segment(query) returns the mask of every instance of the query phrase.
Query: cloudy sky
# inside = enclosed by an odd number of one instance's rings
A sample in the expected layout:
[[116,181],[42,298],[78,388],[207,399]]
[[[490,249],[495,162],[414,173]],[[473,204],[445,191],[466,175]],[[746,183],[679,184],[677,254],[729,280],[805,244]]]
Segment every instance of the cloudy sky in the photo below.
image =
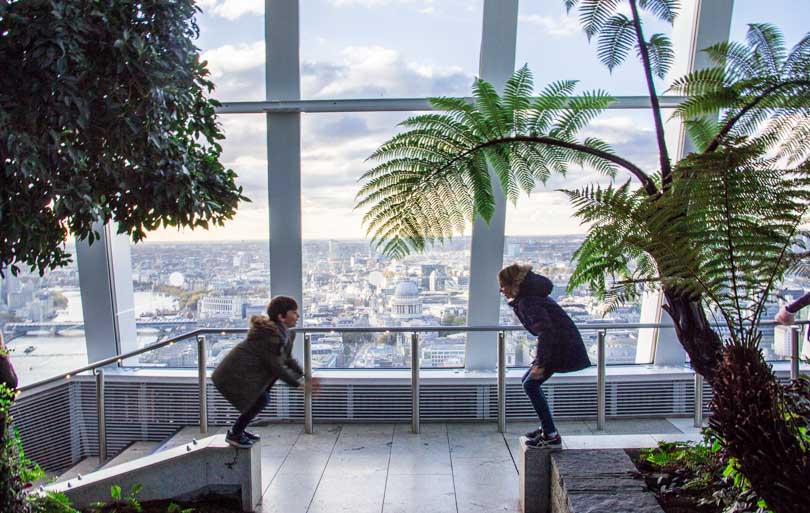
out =
[[[424,97],[438,95],[467,96],[478,66],[483,0],[301,0],[301,82],[303,99]],[[363,160],[380,144],[396,132],[396,124],[412,113],[302,114],[302,185],[304,238],[363,238],[362,213],[352,210],[358,177],[369,167]],[[589,45],[574,16],[566,16],[562,0],[520,0],[516,66],[528,63],[535,76],[536,88],[556,79],[580,79],[581,90],[601,88],[615,95],[645,94],[640,67],[631,59],[612,76],[597,60],[595,48]],[[198,42],[217,86],[215,97],[223,101],[264,100],[264,0],[200,0],[203,13],[197,17],[201,33]],[[268,232],[265,117],[253,114],[220,116],[226,134],[224,163],[235,170],[252,202],[241,205],[238,215],[224,227],[205,231],[158,231],[149,236],[152,241],[248,239],[265,239]],[[599,177],[580,171],[548,182],[507,210],[507,235],[539,235],[584,233],[563,196],[554,189],[586,185]],[[656,154],[649,112],[611,110],[595,121],[585,134],[603,137],[622,155],[652,172],[656,167]],[[805,0],[736,0],[731,38],[743,39],[747,22],[773,22],[782,28],[791,46],[807,31],[806,20],[810,18],[810,4]],[[671,32],[668,26],[651,22],[646,32]]]

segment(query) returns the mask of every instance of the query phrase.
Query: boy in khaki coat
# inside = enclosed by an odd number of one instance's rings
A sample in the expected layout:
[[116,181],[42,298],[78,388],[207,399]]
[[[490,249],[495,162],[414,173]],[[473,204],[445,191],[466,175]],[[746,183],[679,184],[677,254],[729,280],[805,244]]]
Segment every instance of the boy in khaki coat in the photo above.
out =
[[[292,297],[278,296],[270,301],[267,310],[268,316],[253,316],[250,320],[250,328],[246,338],[231,350],[212,374],[212,381],[220,392],[241,414],[227,434],[226,440],[231,446],[247,448],[260,438],[245,429],[268,403],[270,390],[276,380],[280,379],[295,388],[302,386],[304,373],[297,361],[291,357],[295,335],[288,330],[296,325],[299,317],[297,303]],[[313,391],[320,390],[319,382],[312,378]]]

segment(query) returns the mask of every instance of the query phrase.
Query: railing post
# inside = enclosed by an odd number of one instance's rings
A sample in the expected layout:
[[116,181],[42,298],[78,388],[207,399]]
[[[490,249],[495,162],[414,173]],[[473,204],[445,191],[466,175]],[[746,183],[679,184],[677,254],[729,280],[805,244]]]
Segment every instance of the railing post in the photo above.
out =
[[597,331],[597,430],[601,431],[605,429],[606,415],[606,367],[605,340],[606,334],[604,330]]
[[311,345],[311,335],[307,332],[304,336],[304,372],[305,376],[304,391],[304,422],[305,433],[309,434],[313,433],[312,391],[312,386],[311,382],[312,376]]
[[796,380],[799,376],[799,354],[800,328],[794,326],[791,330],[791,342],[790,365],[790,376],[791,380]]
[[703,424],[703,377],[695,371],[694,378],[694,420],[693,424],[695,428],[701,428]]
[[500,331],[498,334],[497,344],[498,364],[497,386],[498,398],[498,431],[505,434],[506,428],[506,358],[505,335],[505,331]]
[[198,377],[199,399],[199,410],[200,434],[206,434],[208,430],[207,411],[207,390],[206,386],[207,376],[207,364],[206,339],[204,335],[197,336],[198,364]]
[[419,369],[420,365],[418,333],[411,333],[411,377],[412,399],[412,432],[419,435],[420,429],[420,418],[419,395]]
[[105,407],[104,374],[101,368],[95,370],[97,411],[98,421],[98,449],[99,465],[106,463],[107,458],[106,435],[106,424]]

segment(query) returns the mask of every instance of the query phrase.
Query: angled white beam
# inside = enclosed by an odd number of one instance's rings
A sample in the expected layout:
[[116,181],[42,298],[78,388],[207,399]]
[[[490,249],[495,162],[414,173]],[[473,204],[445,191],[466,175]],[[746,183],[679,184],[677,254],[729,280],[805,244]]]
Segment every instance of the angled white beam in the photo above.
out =
[[76,240],[76,251],[88,362],[93,362],[111,357],[137,349],[137,337],[134,308],[134,296],[131,269],[130,240],[127,235],[117,234],[115,229],[109,224],[96,223],[95,230],[101,235],[92,245],[87,241]]
[[[268,195],[270,223],[270,285],[271,295],[284,295],[293,297],[300,303],[303,299],[302,269],[301,174],[301,140],[300,111],[275,112],[264,110],[267,114]],[[287,0],[265,0],[266,95],[268,102],[294,102],[300,100],[299,31],[299,2]],[[295,345],[296,357],[303,362],[303,343]]]
[[[682,7],[673,29],[673,43],[675,54],[675,62],[669,75],[672,80],[694,71],[713,65],[702,50],[712,45],[728,40],[729,36],[734,0],[695,0],[691,2],[682,2]],[[636,358],[637,363],[653,361],[656,365],[681,365],[686,359],[686,354],[676,337],[673,329],[640,329]],[[683,124],[674,120],[667,124],[666,131],[668,146],[676,151],[671,153],[675,158],[679,159],[694,151],[696,147],[688,140]],[[663,293],[647,294],[643,301],[640,323],[672,323],[671,319],[662,309]]]
[[[506,199],[495,174],[490,167],[490,177],[495,198],[495,210],[488,224],[480,218],[475,220],[472,231],[468,312],[468,325],[491,325],[498,324],[501,299],[496,276],[503,263],[504,236],[506,212]],[[480,77],[493,84],[496,90],[502,91],[506,81],[514,72],[518,11],[518,0],[484,0],[483,23],[479,70]],[[483,333],[473,332],[468,335],[466,347],[465,366],[467,370],[494,369],[497,361],[496,337],[494,333]]]

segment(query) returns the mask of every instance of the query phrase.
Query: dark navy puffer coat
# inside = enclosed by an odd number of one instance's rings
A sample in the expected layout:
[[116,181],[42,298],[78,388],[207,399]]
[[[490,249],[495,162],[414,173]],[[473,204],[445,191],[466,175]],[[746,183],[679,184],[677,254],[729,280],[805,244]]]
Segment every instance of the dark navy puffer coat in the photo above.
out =
[[580,334],[573,321],[565,312],[549,295],[554,287],[548,278],[529,271],[520,285],[518,295],[509,304],[524,327],[538,338],[537,347],[537,355],[533,363],[551,372],[571,372],[583,369],[591,365],[587,352]]

